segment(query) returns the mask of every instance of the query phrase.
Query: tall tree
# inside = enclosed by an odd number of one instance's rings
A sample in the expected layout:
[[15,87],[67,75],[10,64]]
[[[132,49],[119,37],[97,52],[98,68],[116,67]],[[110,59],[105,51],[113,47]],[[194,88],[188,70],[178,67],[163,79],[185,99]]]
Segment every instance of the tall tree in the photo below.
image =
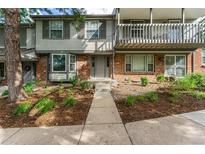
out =
[[20,37],[19,33],[20,21],[20,9],[16,8],[11,8],[13,9],[3,9],[3,11],[5,19],[5,24],[4,28],[5,34],[5,46],[6,68],[7,80],[9,95],[9,101],[14,102],[16,102],[18,98],[26,97],[26,95],[22,87],[23,84],[22,71],[21,55],[20,50]]

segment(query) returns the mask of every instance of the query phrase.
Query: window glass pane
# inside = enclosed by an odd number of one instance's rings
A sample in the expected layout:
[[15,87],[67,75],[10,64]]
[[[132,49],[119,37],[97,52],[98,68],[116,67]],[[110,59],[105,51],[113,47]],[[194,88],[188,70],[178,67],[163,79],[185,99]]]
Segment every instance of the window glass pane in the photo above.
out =
[[70,55],[70,63],[75,63],[76,59],[75,61],[75,56],[74,55]]
[[154,62],[153,58],[154,60],[153,56],[149,55],[151,56],[147,56],[147,63],[149,64],[153,64],[153,60]]
[[126,56],[126,64],[131,64],[131,56]]
[[4,77],[4,63],[0,63],[0,78]]
[[176,56],[176,65],[185,65],[185,56]]
[[205,64],[205,49],[202,49],[202,64]]
[[86,38],[90,39],[91,38],[99,38],[99,22],[97,21],[90,21],[86,22]]
[[176,70],[176,75],[177,77],[181,77],[185,75],[185,68],[181,67],[177,67]]
[[62,30],[63,28],[63,22],[59,21],[52,21],[51,24],[51,30]]
[[171,76],[175,76],[175,69],[176,68],[167,66],[165,72],[166,75]]
[[70,55],[70,66],[69,71],[71,72],[75,72],[76,70],[76,56],[74,55]]
[[137,56],[134,56],[133,59],[133,71],[145,71],[145,56],[139,56],[141,55]]
[[51,33],[51,38],[53,39],[57,39],[62,38],[62,31],[60,30],[52,30]]
[[66,69],[65,64],[65,59],[66,59],[65,55],[53,55],[53,71],[65,71],[65,67]]
[[205,57],[202,58],[202,63],[205,64]]
[[70,71],[73,72],[75,71],[75,64],[70,64]]
[[126,70],[127,72],[131,71],[131,64],[126,64]]
[[166,56],[166,65],[174,65],[175,63],[175,57],[173,56]]
[[148,64],[148,71],[153,71],[153,67],[154,69],[153,65],[154,64]]

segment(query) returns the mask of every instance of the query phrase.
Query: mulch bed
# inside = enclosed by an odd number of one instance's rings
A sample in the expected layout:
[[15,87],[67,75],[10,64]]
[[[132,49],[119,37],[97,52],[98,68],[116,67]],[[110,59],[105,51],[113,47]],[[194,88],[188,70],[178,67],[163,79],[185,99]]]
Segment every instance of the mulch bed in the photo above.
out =
[[113,90],[112,93],[115,102],[123,122],[124,123],[125,123],[142,120],[155,118],[173,115],[183,113],[195,111],[205,109],[205,102],[204,100],[200,100],[188,95],[184,94],[183,94],[182,98],[175,103],[171,103],[168,98],[169,98],[169,94],[167,91],[167,89],[163,90],[162,89],[159,91],[157,91],[159,97],[158,101],[154,103],[150,102],[135,103],[135,104],[129,106],[125,105],[125,97],[122,97],[122,95],[117,94],[117,92]]
[[81,90],[79,87],[75,87],[77,88],[74,88],[74,96],[77,101],[73,106],[65,106],[63,105],[63,101],[67,95],[67,90],[65,90],[69,88],[65,88],[63,93],[59,93],[59,91],[47,92],[40,90],[33,92],[30,96],[26,101],[30,101],[33,105],[40,99],[41,99],[46,96],[56,102],[56,106],[50,111],[46,113],[31,114],[31,113],[33,109],[28,113],[23,113],[17,116],[15,116],[11,114],[12,110],[16,107],[16,104],[12,104],[7,102],[7,98],[0,98],[0,127],[4,128],[21,127],[28,127],[49,126],[53,126],[74,125],[79,125],[84,124],[90,107],[92,102],[94,91],[94,89],[85,90]]

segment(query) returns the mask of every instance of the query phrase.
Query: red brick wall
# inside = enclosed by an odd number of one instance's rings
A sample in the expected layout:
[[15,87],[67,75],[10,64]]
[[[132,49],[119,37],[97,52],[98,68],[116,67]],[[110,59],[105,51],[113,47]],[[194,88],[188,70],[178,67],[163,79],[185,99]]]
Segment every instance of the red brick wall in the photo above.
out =
[[37,60],[36,67],[36,79],[38,80],[47,82],[47,71],[48,59],[48,55],[39,55],[38,62]]
[[82,79],[89,79],[91,74],[91,56],[89,55],[77,55],[77,73],[79,78]]
[[[202,65],[202,49],[200,48],[196,50],[195,53],[195,64],[194,71],[197,72],[205,73],[205,65]],[[187,71],[188,73],[192,73],[193,66],[192,65],[192,53],[190,53],[189,55],[188,53],[187,60]]]
[[116,53],[114,59],[115,60],[114,67],[114,78],[118,80],[124,80],[129,77],[130,77],[134,80],[140,80],[140,77],[145,76],[149,78],[151,80],[155,80],[156,76],[156,74],[160,74],[164,73],[164,54],[155,54],[154,57],[155,63],[154,61],[155,68],[155,72],[125,72],[125,54],[120,54]]

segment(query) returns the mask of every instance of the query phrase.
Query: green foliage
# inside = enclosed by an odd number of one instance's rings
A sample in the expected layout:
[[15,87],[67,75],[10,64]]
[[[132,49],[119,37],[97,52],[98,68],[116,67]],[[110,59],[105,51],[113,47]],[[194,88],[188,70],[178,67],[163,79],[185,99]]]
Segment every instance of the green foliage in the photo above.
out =
[[74,78],[70,78],[70,83],[71,83],[73,87],[77,86],[78,82],[78,78],[76,77],[72,77]]
[[155,102],[158,101],[159,97],[158,99],[158,95],[157,92],[151,91],[153,92],[148,92],[144,94],[145,101],[146,100],[151,102]]
[[141,77],[140,80],[141,80],[141,84],[144,86],[147,86],[149,82],[148,78],[146,77]]
[[135,96],[130,95],[128,96],[127,97],[125,103],[127,105],[133,105],[134,104],[136,100]]
[[74,90],[72,89],[68,89],[67,92],[68,96],[73,96],[74,92]]
[[34,87],[34,83],[30,82],[27,83],[23,86],[24,90],[26,93],[30,93],[33,92]]
[[205,92],[195,91],[193,91],[188,94],[198,99],[200,99],[205,100]]
[[179,99],[180,101],[181,95],[180,91],[179,91],[172,89],[171,89],[169,93],[169,97],[168,100],[172,103],[176,103]]
[[197,87],[196,84],[196,83],[193,79],[192,80],[190,76],[186,76],[186,77],[179,79],[177,79],[174,83],[173,88],[179,90],[189,90],[193,89]]
[[40,110],[40,112],[45,113],[49,111],[53,108],[55,107],[55,102],[46,97],[38,101],[36,105],[35,104],[35,108]]
[[8,96],[9,95],[9,91],[8,90],[4,90],[2,94],[0,95],[3,96]]
[[205,87],[205,74],[198,73],[194,73],[190,75],[190,78],[195,82],[196,86],[200,88],[201,87]]
[[132,78],[130,77],[129,76],[127,80],[129,84],[130,83],[132,82]]
[[32,107],[32,106],[31,102],[26,102],[21,104],[20,103],[17,107],[16,105],[16,109],[15,107],[12,111],[13,116],[14,115],[19,115],[21,113],[25,113],[29,111]]
[[64,101],[64,105],[67,106],[72,106],[76,103],[76,99],[72,96],[70,96],[66,97],[66,99]]
[[156,79],[158,83],[159,81],[160,83],[165,81],[165,79],[164,75],[160,74],[162,75],[157,75]]
[[88,81],[81,81],[80,86],[82,90],[87,89],[89,89],[91,87],[91,83]]

